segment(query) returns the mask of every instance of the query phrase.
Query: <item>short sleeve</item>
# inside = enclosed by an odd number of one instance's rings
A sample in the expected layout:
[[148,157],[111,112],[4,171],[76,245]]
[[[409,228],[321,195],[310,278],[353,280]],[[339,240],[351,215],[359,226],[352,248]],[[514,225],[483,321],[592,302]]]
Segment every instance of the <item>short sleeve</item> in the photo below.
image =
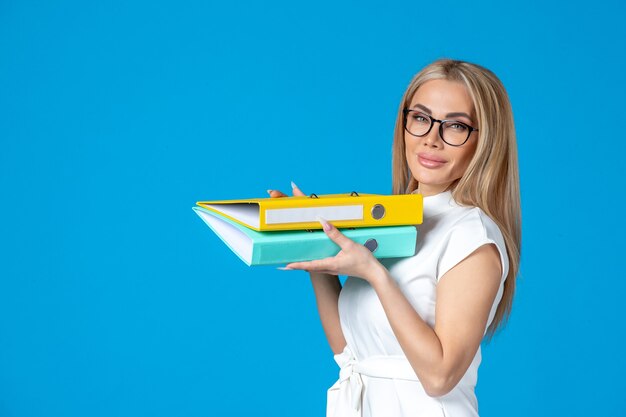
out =
[[508,257],[506,252],[506,248],[502,234],[495,222],[491,219],[478,208],[474,208],[456,222],[442,242],[443,246],[440,252],[440,256],[437,267],[437,281],[451,269],[475,251],[480,247],[486,244],[494,244],[499,251],[503,273],[502,281],[508,273]]

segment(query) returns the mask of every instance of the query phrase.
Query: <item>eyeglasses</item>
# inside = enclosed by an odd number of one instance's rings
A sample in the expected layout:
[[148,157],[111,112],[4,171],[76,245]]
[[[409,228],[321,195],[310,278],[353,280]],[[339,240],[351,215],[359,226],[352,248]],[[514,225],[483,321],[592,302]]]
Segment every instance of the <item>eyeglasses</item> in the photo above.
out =
[[422,137],[428,134],[431,130],[435,122],[439,122],[439,136],[445,143],[451,146],[461,146],[466,143],[473,131],[479,130],[465,123],[454,120],[439,120],[434,118],[427,114],[417,110],[409,109],[404,109],[404,126],[406,131],[413,136]]

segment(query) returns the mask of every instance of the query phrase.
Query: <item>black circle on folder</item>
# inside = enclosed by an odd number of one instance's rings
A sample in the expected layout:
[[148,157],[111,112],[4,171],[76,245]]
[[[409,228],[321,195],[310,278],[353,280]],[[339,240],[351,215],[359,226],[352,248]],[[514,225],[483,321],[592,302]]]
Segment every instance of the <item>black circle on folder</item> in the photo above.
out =
[[372,252],[372,253],[375,252],[378,247],[378,243],[377,243],[376,239],[369,239],[365,242],[364,246]]
[[385,213],[385,209],[383,205],[379,204],[377,204],[372,207],[371,213],[373,218],[377,220],[379,220],[384,217]]

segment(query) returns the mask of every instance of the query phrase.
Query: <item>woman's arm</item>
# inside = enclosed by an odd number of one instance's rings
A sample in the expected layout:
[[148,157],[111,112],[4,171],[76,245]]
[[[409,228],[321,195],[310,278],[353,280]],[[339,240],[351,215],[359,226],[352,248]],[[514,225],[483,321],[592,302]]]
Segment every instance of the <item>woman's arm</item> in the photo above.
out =
[[387,270],[381,265],[369,279],[378,295],[393,330],[404,352],[428,394],[432,396],[445,395],[455,387],[467,370],[473,359],[483,337],[491,307],[500,285],[501,271],[499,255],[494,245],[483,245],[443,276],[437,286],[437,296],[434,328],[430,327],[418,314],[401,291]]
[[494,245],[483,245],[441,277],[437,287],[437,299],[434,328],[430,327],[417,313],[383,265],[378,262],[365,247],[354,242],[342,234],[333,226],[326,223],[324,229],[330,238],[342,248],[336,257],[314,261],[289,264],[288,269],[304,269],[310,271],[357,276],[367,280],[377,293],[392,328],[404,352],[427,393],[432,396],[441,396],[451,391],[467,370],[481,342],[487,323],[489,313],[500,284],[501,272],[500,257]]
[[337,276],[328,274],[311,272],[310,276],[316,298],[317,307],[323,328],[332,351],[335,354],[341,353],[346,345],[346,341],[341,328],[338,309],[338,300],[341,289],[341,284]]

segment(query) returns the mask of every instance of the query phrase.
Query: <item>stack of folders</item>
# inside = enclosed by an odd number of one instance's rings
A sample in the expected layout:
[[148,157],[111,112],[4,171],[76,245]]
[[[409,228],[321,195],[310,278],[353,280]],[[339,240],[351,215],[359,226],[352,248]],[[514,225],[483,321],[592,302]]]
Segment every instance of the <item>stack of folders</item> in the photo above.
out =
[[318,218],[323,218],[330,222],[349,238],[368,247],[376,258],[410,257],[415,254],[417,231],[415,226],[422,222],[423,213],[422,198],[421,194],[391,195],[363,194],[353,192],[349,194],[312,195],[308,197],[259,198],[255,199],[210,201],[199,201],[193,209],[200,217],[240,259],[250,266],[257,265],[281,264],[318,259],[334,256],[341,250],[323,231]]

